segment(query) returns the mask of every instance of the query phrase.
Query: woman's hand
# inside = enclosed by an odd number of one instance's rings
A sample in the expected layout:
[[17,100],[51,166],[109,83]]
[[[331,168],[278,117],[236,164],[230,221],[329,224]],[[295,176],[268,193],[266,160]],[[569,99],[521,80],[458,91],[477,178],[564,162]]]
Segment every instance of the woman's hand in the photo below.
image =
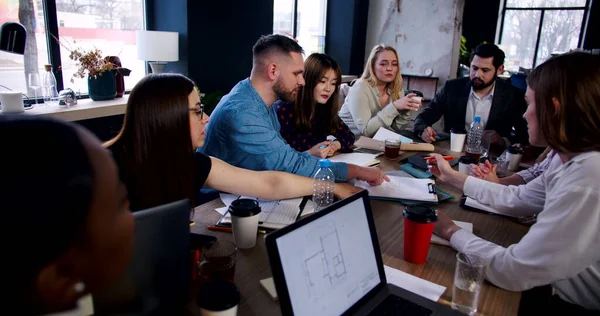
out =
[[491,182],[496,183],[500,183],[499,179],[497,175],[497,165],[492,165],[487,159],[484,164],[475,165],[471,164],[472,170],[471,176]]
[[431,173],[437,176],[440,180],[445,182],[449,180],[454,177],[457,172],[450,166],[449,162],[445,160],[442,156],[436,153],[429,154],[436,160],[427,160],[429,169]]
[[326,140],[317,144],[307,151],[308,152],[312,155],[318,158],[326,158],[328,155],[330,149],[328,148],[331,142],[330,140]]
[[437,210],[438,219],[434,227],[434,233],[439,236],[447,240],[449,240],[455,232],[462,229],[452,221],[443,211]]
[[365,167],[359,166],[360,172],[356,178],[359,180],[366,181],[369,185],[374,186],[382,185],[383,181],[389,182],[390,180],[388,176],[378,167]]
[[404,110],[413,111],[417,111],[421,106],[421,102],[411,98],[416,96],[417,95],[413,93],[409,93],[408,95],[393,102],[393,104],[399,112],[400,111]]
[[334,188],[334,195],[339,198],[343,199],[352,195],[364,189],[352,185],[347,183],[335,183]]
[[463,190],[464,184],[467,178],[467,175],[462,174],[459,172],[454,170],[446,160],[441,155],[436,153],[429,154],[436,160],[429,160],[427,161],[430,172],[438,177],[439,180],[446,182],[462,190]]
[[329,150],[327,154],[328,157],[333,155],[335,152],[341,149],[341,144],[339,141],[335,140],[331,143],[330,143],[328,147],[327,147]]

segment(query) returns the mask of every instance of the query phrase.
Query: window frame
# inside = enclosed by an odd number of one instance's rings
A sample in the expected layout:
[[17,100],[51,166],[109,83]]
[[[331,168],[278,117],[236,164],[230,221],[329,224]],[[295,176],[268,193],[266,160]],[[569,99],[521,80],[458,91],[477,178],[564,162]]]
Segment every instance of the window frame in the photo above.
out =
[[500,24],[499,31],[497,37],[497,43],[502,45],[502,35],[503,35],[505,19],[507,11],[540,11],[540,15],[533,59],[532,68],[536,67],[538,53],[542,32],[544,18],[546,11],[579,11],[583,10],[583,16],[579,34],[578,47],[582,48],[585,33],[591,0],[587,0],[584,6],[553,7],[508,7],[507,4],[508,0],[502,0],[502,7],[499,20]]
[[[298,26],[299,25],[298,20],[298,11],[299,1],[301,0],[293,0],[292,15],[291,27],[292,31],[291,33],[285,32],[283,33],[286,34],[297,40],[298,34],[299,33]],[[324,4],[325,13],[324,17],[325,21],[327,20],[327,16],[328,2],[329,1],[325,0]],[[323,37],[326,38],[327,36],[327,29],[326,22],[324,28],[324,33]],[[323,52],[325,52],[325,41],[323,41]],[[273,23],[273,32],[275,32],[275,26]]]
[[[56,0],[40,0],[43,6],[45,23],[45,27],[47,46],[46,48],[48,53],[49,63],[53,65],[53,69],[60,69],[62,65],[60,50],[60,43],[53,38],[52,35],[56,35],[56,38],[60,39],[59,30],[59,22],[57,12]],[[147,29],[148,14],[147,5],[147,0],[142,0],[142,6],[143,30]],[[64,89],[64,80],[62,71],[54,71],[57,83],[57,90],[60,91]],[[24,99],[25,104],[34,104],[37,102],[33,97],[28,99]],[[148,65],[147,61],[144,61],[145,76],[148,74]],[[83,94],[77,98],[82,99],[89,98],[89,93]],[[130,90],[126,89],[124,94],[129,94]],[[38,100],[42,102],[42,97],[38,96]]]

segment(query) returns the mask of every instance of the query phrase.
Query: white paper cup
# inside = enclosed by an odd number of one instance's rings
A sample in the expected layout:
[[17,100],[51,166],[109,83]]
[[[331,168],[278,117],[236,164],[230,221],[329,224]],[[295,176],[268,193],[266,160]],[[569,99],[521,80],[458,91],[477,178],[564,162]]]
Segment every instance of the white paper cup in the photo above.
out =
[[512,147],[509,147],[506,154],[506,158],[508,162],[508,170],[513,171],[517,170],[521,161],[523,150],[522,148],[514,146],[510,146]]
[[471,163],[476,163],[476,162],[474,158],[469,156],[463,156],[459,158],[459,172],[466,175],[470,175],[472,171]]
[[457,133],[451,132],[450,136],[451,146],[450,150],[453,152],[463,152],[464,143],[466,138],[466,133]]
[[200,308],[201,315],[204,316],[236,316],[237,312],[238,306],[234,306],[229,309],[221,311],[213,311],[202,308]]
[[522,155],[523,154],[513,154],[507,153],[507,160],[509,161],[508,168],[506,169],[513,171],[517,170],[521,161]]
[[0,94],[0,100],[2,109],[2,113],[19,113],[24,112],[24,106],[22,92],[18,91],[2,91]]
[[256,243],[259,219],[261,210],[256,200],[248,199],[238,199],[231,203],[229,210],[231,216],[234,241],[238,248],[245,249],[254,247]]

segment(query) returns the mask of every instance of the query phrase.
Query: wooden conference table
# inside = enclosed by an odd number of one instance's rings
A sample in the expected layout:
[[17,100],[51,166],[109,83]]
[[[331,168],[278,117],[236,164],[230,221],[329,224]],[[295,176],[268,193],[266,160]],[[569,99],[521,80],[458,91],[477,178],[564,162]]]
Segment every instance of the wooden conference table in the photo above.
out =
[[[447,304],[451,301],[456,251],[449,247],[431,244],[426,264],[418,265],[409,263],[403,260],[403,222],[402,211],[405,207],[400,203],[389,201],[372,200],[371,204],[384,263],[399,270],[444,286],[447,288],[439,301]],[[237,315],[277,315],[281,314],[278,302],[274,301],[260,286],[259,281],[272,276],[265,244],[260,234],[256,246],[250,250],[238,250],[235,277],[235,283],[241,292],[241,301]],[[447,184],[437,181],[439,187],[457,198],[442,202],[435,207],[444,211],[454,220],[472,222],[475,235],[505,247],[518,242],[529,228],[502,217],[463,210],[459,205],[461,191]],[[485,281],[482,291],[477,315],[517,315],[521,293],[504,290]],[[196,225],[191,228],[193,232],[216,236],[217,238],[232,241],[232,233],[209,231],[206,226],[213,225],[221,216],[214,209],[225,205],[219,198],[196,207],[195,216]],[[399,170],[398,159],[392,161],[380,156],[381,168],[385,171]],[[457,155],[449,152],[449,141],[436,143],[436,153]],[[399,159],[401,160],[419,152],[406,152]]]

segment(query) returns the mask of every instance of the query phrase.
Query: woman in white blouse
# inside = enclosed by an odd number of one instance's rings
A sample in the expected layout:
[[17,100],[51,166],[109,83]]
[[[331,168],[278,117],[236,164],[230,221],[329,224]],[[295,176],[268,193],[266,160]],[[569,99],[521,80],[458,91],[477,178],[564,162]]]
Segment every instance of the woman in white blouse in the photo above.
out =
[[393,47],[385,45],[378,45],[373,48],[367,61],[366,66],[362,75],[351,88],[338,115],[357,137],[363,135],[369,137],[374,136],[378,129],[382,127],[392,130],[401,131],[407,126],[411,118],[411,112],[419,109],[421,102],[411,97],[417,96],[411,93],[404,97],[398,54]]
[[528,87],[525,97],[528,104],[527,110],[523,116],[528,124],[530,144],[537,146],[551,146],[562,163],[556,168],[547,170],[541,176],[525,185],[505,186],[461,174],[453,170],[440,155],[434,155],[436,162],[429,168],[441,180],[463,189],[465,194],[493,207],[518,216],[526,216],[525,212],[538,206],[542,208],[536,223],[518,243],[505,248],[482,239],[456,225],[443,212],[438,211],[439,218],[435,228],[437,234],[449,240],[454,248],[462,252],[472,252],[483,256],[489,263],[485,277],[495,285],[508,290],[521,291],[550,284],[548,291],[549,298],[537,308],[541,315],[545,307],[549,312],[566,311],[570,314],[585,315],[600,312],[600,219],[600,57],[583,53],[568,53],[548,60],[535,69],[528,79]]

